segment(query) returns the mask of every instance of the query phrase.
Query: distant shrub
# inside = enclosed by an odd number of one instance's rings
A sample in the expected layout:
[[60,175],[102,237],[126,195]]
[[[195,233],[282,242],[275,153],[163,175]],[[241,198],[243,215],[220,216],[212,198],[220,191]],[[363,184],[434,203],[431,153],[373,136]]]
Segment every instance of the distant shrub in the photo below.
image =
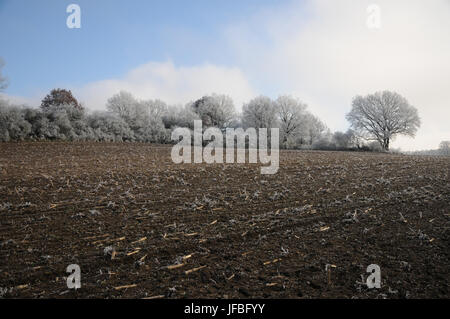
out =
[[88,124],[92,131],[89,139],[97,141],[109,141],[111,142],[134,141],[135,137],[128,124],[122,119],[109,113],[96,113],[88,117]]
[[25,118],[25,109],[22,107],[9,105],[6,101],[0,99],[0,140],[4,141],[15,140],[23,140],[27,138],[31,132],[32,126]]

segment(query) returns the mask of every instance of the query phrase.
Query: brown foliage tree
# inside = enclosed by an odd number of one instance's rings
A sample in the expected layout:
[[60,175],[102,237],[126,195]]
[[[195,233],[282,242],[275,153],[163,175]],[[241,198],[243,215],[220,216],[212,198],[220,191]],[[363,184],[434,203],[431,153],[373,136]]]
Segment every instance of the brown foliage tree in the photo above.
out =
[[79,102],[74,98],[71,91],[70,90],[60,89],[54,89],[42,100],[41,107],[44,111],[45,110],[52,106],[68,105],[72,105],[76,108],[81,109],[83,108]]

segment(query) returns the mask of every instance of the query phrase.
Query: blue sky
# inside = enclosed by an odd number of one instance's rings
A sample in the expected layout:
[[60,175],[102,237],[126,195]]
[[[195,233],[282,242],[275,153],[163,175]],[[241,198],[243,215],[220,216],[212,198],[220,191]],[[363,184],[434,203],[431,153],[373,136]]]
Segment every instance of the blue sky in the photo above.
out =
[[[0,36],[2,43],[0,54],[7,63],[4,72],[10,77],[10,86],[7,92],[13,95],[26,95],[40,88],[67,85],[81,85],[87,82],[121,76],[134,67],[150,61],[164,61],[169,59],[183,65],[193,65],[207,61],[224,65],[231,64],[226,47],[220,45],[222,27],[243,18],[262,7],[276,3],[274,0],[248,0],[244,1],[202,0],[183,1],[171,0],[160,1],[138,0],[125,1],[113,0],[80,0],[76,1],[48,0],[33,1],[25,0],[0,0]],[[76,3],[81,7],[82,19],[82,29],[67,29],[66,24],[67,15],[66,8],[70,3]]]
[[[207,94],[218,93],[231,95],[239,112],[244,103],[261,94],[275,98],[281,94],[290,94],[308,104],[309,109],[326,123],[331,130],[345,130],[349,127],[344,115],[351,109],[352,97],[387,89],[398,92],[417,108],[423,123],[415,139],[401,137],[394,141],[394,146],[407,150],[437,148],[441,140],[450,140],[450,105],[450,1],[446,0],[239,0],[69,0],[0,0],[0,55],[7,63],[2,73],[9,78],[10,85],[3,94],[14,102],[38,106],[41,99],[54,87],[71,89],[77,99],[90,110],[103,110],[107,99],[121,90],[128,91],[140,99],[159,98],[171,104],[183,104]],[[68,29],[66,8],[73,2],[81,7],[81,29]],[[379,7],[381,26],[375,29],[368,27],[368,6],[375,2]]]

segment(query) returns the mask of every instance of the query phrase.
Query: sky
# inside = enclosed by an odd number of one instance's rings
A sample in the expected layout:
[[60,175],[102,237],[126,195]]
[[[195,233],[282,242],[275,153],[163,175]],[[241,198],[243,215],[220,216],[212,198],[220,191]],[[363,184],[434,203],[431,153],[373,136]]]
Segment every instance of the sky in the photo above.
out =
[[[11,101],[36,105],[54,87],[71,89],[77,99],[90,110],[103,110],[108,98],[122,90],[127,90],[140,99],[159,98],[171,104],[183,104],[207,94],[222,93],[232,97],[238,110],[253,97],[261,94],[275,98],[281,94],[291,94],[308,104],[310,111],[320,117],[332,131],[345,131],[349,126],[344,115],[350,111],[352,97],[390,89],[401,94],[418,109],[423,123],[415,138],[398,137],[392,146],[406,150],[434,149],[443,140],[450,139],[450,0],[336,0],[277,1],[273,0],[184,0],[70,0],[0,0],[0,55],[6,63],[2,73],[9,78],[10,85],[4,93]],[[67,16],[66,7],[73,3],[79,5],[81,12],[81,29],[69,29],[66,24]],[[373,4],[379,11],[377,28],[371,28],[367,21],[373,21]]]

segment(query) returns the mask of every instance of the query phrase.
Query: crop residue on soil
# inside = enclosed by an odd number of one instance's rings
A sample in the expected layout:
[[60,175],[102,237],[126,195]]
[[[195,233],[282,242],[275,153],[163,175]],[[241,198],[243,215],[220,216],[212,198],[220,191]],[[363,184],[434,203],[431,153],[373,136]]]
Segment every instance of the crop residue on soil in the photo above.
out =
[[[0,297],[51,298],[327,298],[448,298],[449,262],[450,181],[449,177],[450,159],[442,157],[421,157],[360,153],[281,151],[280,168],[276,175],[261,175],[259,164],[172,164],[169,147],[143,144],[111,143],[39,143],[0,143]],[[68,290],[66,283],[66,266],[77,263],[81,269],[81,290]],[[381,266],[381,289],[368,289],[365,285],[366,269],[371,263]]]

